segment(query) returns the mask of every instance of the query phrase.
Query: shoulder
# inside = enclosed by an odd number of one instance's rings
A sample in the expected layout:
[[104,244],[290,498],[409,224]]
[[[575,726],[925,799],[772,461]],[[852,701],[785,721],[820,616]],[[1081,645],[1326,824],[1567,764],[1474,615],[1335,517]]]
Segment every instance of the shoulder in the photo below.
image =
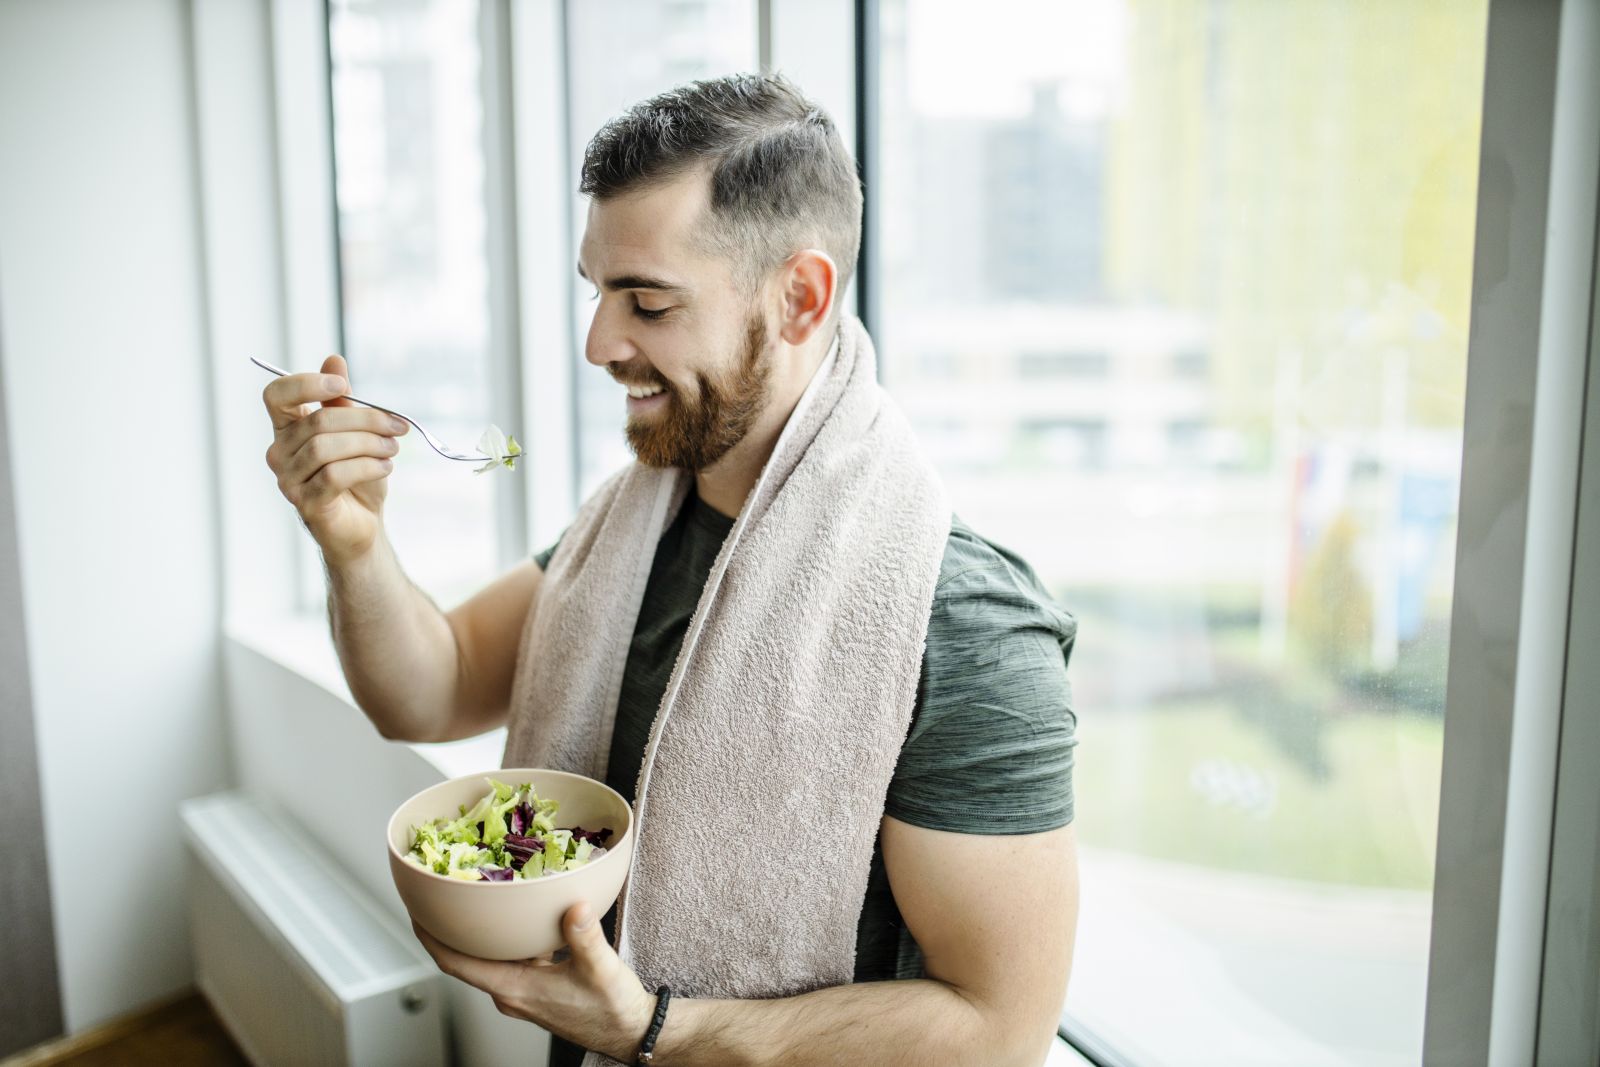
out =
[[1064,668],[1077,633],[1077,619],[1054,599],[1030,565],[1019,555],[981,536],[957,516],[953,516],[935,589],[931,611],[926,666],[938,670],[946,658],[966,660],[980,651],[981,644],[1026,633],[1046,642],[1042,652],[1053,661],[1058,650]]
[[1018,555],[986,539],[957,518],[952,523],[930,615],[916,710],[891,786],[887,812],[898,819],[928,828],[976,833],[1029,833],[1059,827],[1072,818],[1071,772],[1076,722],[1067,670],[1078,621],[1051,596],[1030,566]]

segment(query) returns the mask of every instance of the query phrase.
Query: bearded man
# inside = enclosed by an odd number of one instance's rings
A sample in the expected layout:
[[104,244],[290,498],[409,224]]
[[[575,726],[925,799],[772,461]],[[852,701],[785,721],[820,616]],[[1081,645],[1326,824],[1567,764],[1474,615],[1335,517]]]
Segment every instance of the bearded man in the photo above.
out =
[[626,436],[637,458],[584,503],[559,541],[445,614],[407,580],[382,529],[382,506],[399,432],[383,413],[350,405],[344,361],[272,381],[263,394],[277,433],[267,461],[324,555],[333,636],[354,698],[386,739],[438,743],[508,726],[503,766],[555,767],[606,781],[635,807],[633,864],[619,903],[602,917],[579,905],[562,922],[569,949],[549,958],[501,963],[464,956],[415,929],[443,970],[488,991],[501,1011],[550,1030],[554,1064],[1037,1066],[1046,1058],[1067,987],[1078,908],[1071,779],[1075,721],[1065,669],[1077,628],[1020,558],[981,537],[951,512],[939,480],[877,377],[873,346],[859,320],[839,306],[859,251],[862,199],[854,164],[829,116],[783,78],[741,75],[690,84],[643,102],[600,129],[586,149],[579,189],[591,199],[576,269],[598,299],[584,354],[626,389]]

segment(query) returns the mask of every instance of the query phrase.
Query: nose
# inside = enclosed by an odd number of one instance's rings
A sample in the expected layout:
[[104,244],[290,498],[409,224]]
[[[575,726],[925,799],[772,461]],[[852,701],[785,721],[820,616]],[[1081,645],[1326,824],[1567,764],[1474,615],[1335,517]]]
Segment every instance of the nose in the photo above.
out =
[[597,308],[589,326],[585,347],[585,360],[593,365],[603,367],[613,364],[627,363],[637,355],[637,350],[628,339],[624,331],[610,326],[612,318],[603,307]]

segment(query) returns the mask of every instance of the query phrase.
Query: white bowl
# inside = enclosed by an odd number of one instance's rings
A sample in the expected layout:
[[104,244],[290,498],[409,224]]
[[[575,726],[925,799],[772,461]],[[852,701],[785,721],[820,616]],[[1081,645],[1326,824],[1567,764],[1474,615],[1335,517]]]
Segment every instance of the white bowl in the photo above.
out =
[[[545,769],[503,768],[455,778],[423,790],[402,803],[389,820],[387,835],[391,873],[402,901],[418,924],[449,947],[476,957],[501,960],[525,959],[550,953],[566,944],[560,925],[565,912],[580,901],[587,901],[596,919],[604,915],[616,900],[630,867],[633,845],[631,808],[623,797],[604,783],[577,774]],[[527,880],[493,882],[446,877],[403,859],[412,844],[412,827],[440,818],[458,818],[461,804],[471,808],[490,788],[489,777],[515,787],[531,780],[539,797],[557,801],[556,827],[611,828],[604,855],[576,869]]]

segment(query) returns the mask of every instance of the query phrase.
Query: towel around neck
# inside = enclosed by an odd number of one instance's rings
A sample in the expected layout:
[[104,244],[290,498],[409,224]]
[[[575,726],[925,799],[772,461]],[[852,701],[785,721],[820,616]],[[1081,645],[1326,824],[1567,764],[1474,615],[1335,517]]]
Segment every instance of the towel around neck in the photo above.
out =
[[[843,314],[834,351],[814,376],[713,565],[652,727],[636,789],[634,854],[619,906],[616,948],[648,988],[667,981],[678,996],[770,999],[852,981],[857,923],[888,786],[911,720],[933,592],[952,518],[945,493],[900,411],[877,383],[873,344],[857,318]],[[627,653],[658,539],[688,494],[692,473],[634,464],[613,475],[580,509],[551,559],[521,638],[503,766],[550,766],[603,780]],[[584,1067],[614,1062],[590,1052]]]

